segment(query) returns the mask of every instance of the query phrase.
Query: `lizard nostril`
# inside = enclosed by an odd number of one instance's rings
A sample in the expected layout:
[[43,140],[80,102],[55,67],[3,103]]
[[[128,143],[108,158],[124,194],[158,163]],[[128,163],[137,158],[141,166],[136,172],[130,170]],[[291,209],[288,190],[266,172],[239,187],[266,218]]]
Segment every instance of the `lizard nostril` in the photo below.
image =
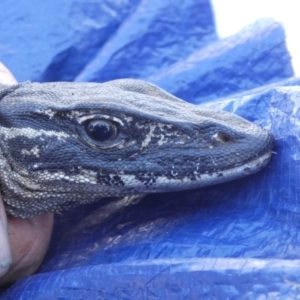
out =
[[220,132],[218,132],[216,133],[212,136],[212,140],[213,139],[220,142],[227,143],[231,141],[230,135],[229,137],[227,134]]

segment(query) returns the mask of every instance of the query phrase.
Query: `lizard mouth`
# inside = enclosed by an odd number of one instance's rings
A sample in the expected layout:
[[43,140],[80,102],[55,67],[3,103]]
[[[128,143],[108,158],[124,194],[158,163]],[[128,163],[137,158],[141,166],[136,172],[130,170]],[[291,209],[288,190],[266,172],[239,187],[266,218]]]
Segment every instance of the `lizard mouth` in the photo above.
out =
[[230,169],[226,170],[223,171],[219,173],[215,173],[215,176],[219,177],[223,177],[227,179],[223,181],[225,182],[226,181],[233,180],[233,179],[245,176],[256,173],[262,169],[267,165],[270,160],[272,155],[272,151],[267,152],[261,156],[250,161],[240,166],[234,167]]
[[258,157],[254,159],[250,160],[242,165],[236,166],[223,170],[206,173],[197,175],[195,180],[191,180],[188,176],[180,179],[173,178],[169,178],[167,184],[165,184],[166,177],[156,177],[157,190],[153,187],[154,190],[151,192],[160,192],[163,190],[162,186],[166,185],[167,187],[165,191],[175,191],[188,189],[199,188],[212,185],[223,183],[229,181],[247,176],[255,173],[259,171],[265,167],[269,162],[272,156],[272,152],[271,150]]
[[267,152],[261,156],[249,161],[249,162],[242,164],[244,165],[234,167],[226,170],[222,170],[222,171],[209,174],[205,174],[201,175],[201,179],[203,182],[203,186],[206,186],[225,182],[229,181],[256,173],[262,169],[268,164],[270,160],[272,155],[272,151]]

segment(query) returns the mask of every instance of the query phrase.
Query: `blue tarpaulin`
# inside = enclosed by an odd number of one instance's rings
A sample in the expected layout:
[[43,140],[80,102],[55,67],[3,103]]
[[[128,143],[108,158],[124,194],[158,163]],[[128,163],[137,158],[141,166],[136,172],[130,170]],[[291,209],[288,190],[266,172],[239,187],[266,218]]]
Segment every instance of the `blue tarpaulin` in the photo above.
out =
[[[299,184],[300,144],[300,80],[293,77],[293,72],[282,26],[273,20],[261,20],[232,37],[220,41],[215,32],[212,8],[208,0],[166,1],[152,0],[96,1],[32,1],[32,6],[28,8],[28,2],[23,0],[13,8],[8,0],[3,0],[0,5],[1,22],[0,46],[0,58],[20,80],[55,81],[103,81],[125,77],[138,78],[150,81],[188,101],[206,107],[226,110],[237,114],[270,130],[275,136],[276,144],[271,162],[263,171],[245,178],[216,186],[181,192],[150,195],[139,201],[104,201],[79,207],[56,216],[52,240],[44,262],[37,273],[18,281],[2,293],[1,299],[296,299],[300,291],[300,192]],[[41,16],[47,10],[47,16]]]

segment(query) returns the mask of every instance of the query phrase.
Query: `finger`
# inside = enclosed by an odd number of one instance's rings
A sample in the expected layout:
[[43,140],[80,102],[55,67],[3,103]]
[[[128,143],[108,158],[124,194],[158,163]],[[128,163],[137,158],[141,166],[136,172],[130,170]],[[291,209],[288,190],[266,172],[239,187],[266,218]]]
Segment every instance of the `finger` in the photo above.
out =
[[0,284],[12,282],[20,278],[34,273],[40,265],[45,255],[49,245],[53,223],[53,213],[48,213],[43,215],[34,217],[30,219],[22,219],[9,216],[8,219],[8,234],[11,247],[13,264],[5,276],[0,280]]

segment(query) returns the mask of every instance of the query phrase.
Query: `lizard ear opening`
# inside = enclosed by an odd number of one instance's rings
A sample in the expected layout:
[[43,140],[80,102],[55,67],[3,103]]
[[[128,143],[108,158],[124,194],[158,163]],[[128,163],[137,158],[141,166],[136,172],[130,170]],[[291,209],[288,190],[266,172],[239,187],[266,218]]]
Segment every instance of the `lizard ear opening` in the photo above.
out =
[[119,80],[115,80],[104,83],[105,84],[110,85],[114,87],[125,91],[137,93],[164,99],[181,102],[185,102],[184,101],[174,96],[155,85],[141,80],[135,79],[117,79]]

